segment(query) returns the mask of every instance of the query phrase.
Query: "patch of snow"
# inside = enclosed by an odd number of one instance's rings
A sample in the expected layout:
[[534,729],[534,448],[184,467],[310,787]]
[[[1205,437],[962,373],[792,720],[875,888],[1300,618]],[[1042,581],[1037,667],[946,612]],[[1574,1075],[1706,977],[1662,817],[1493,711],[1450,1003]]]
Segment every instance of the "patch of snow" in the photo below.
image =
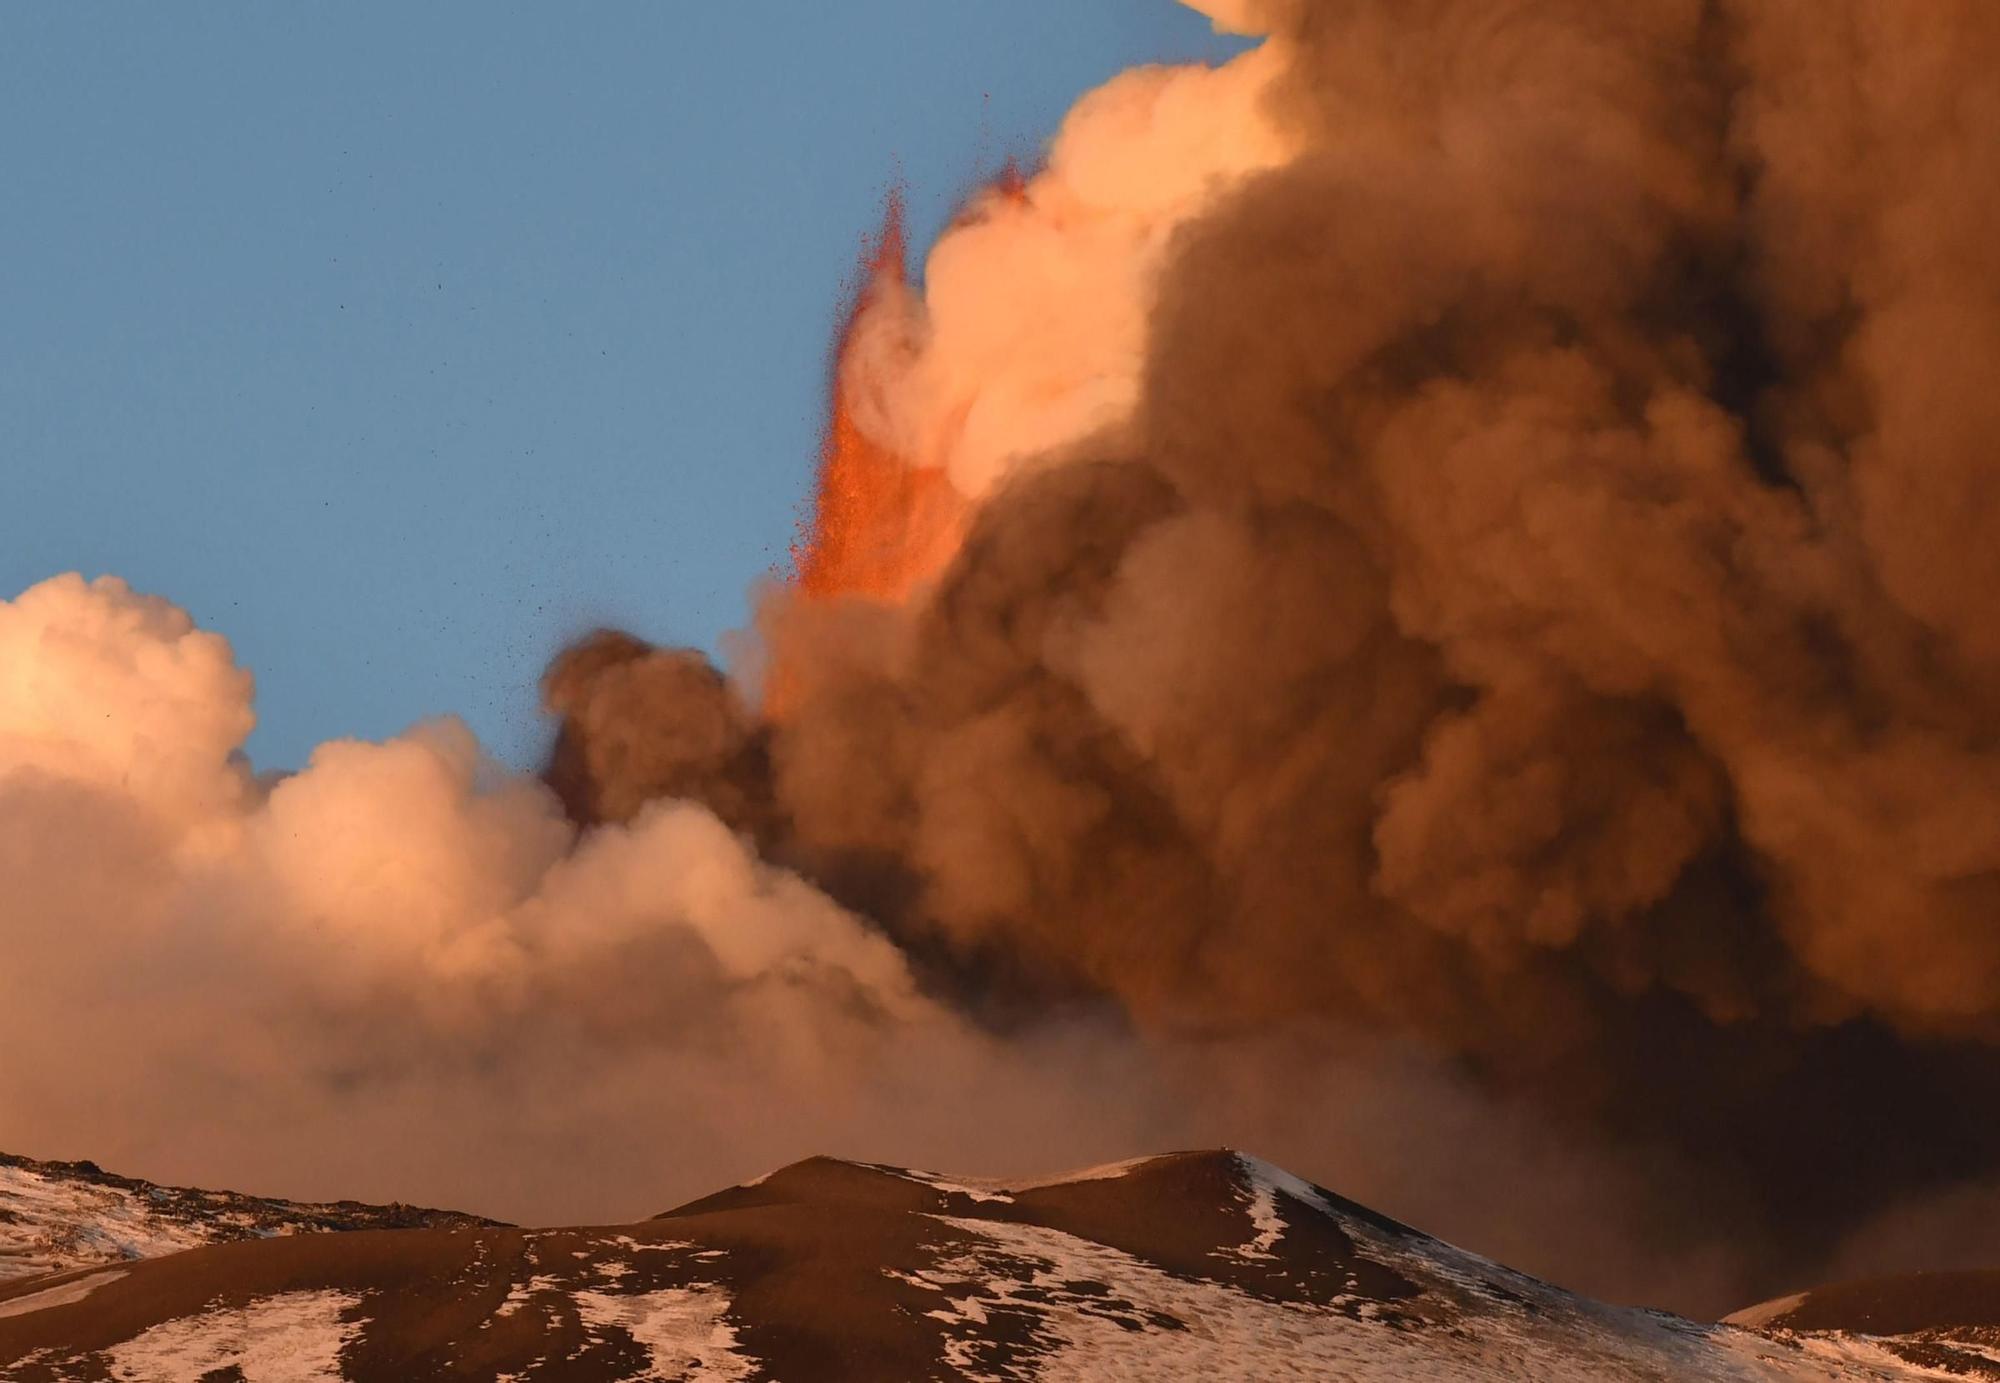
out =
[[[338,1204],[303,1204],[217,1192],[159,1186],[94,1171],[82,1164],[40,1163],[0,1154],[0,1283],[106,1264],[158,1257],[219,1242],[341,1229],[407,1225],[413,1213],[409,1208]],[[414,1212],[418,1222],[471,1225],[472,1219],[443,1212]]]
[[560,1280],[553,1276],[537,1275],[524,1284],[517,1284],[511,1289],[508,1296],[494,1312],[494,1319],[511,1317],[535,1295],[562,1291]]
[[1806,1302],[1809,1293],[1802,1292],[1762,1303],[1734,1313],[1724,1318],[1722,1323],[1747,1329],[1755,1329],[1795,1310]]
[[1957,1370],[1928,1368],[1911,1363],[1887,1349],[1875,1337],[1841,1334],[1772,1337],[1726,1327],[1715,1332],[1717,1345],[1761,1363],[1767,1371],[1759,1377],[1778,1379],[1836,1380],[1872,1383],[1911,1383],[1915,1380],[1953,1380],[1964,1383],[1964,1375]]
[[932,1172],[874,1164],[861,1164],[915,1181],[941,1191],[966,1195],[975,1201],[1011,1203],[1016,1194],[1030,1190],[1120,1178],[1158,1158],[1140,1157],[1066,1171],[1033,1179],[968,1177],[948,1178]]
[[240,1308],[219,1308],[157,1324],[131,1340],[103,1352],[111,1377],[119,1383],[181,1383],[234,1367],[246,1383],[338,1383],[341,1353],[359,1333],[362,1325],[342,1319],[361,1303],[359,1298],[342,1291],[296,1291],[267,1297]]
[[[631,1252],[688,1252],[696,1250],[698,1246],[695,1242],[686,1240],[641,1241],[628,1234],[619,1234],[614,1236],[600,1236],[595,1239],[596,1243],[624,1249]],[[708,1250],[695,1256],[724,1256],[721,1250]]]
[[[1395,1325],[1344,1300],[1323,1306],[1269,1301],[1221,1284],[1178,1277],[1107,1246],[1034,1225],[936,1216],[975,1242],[969,1249],[943,1251],[930,1269],[900,1278],[938,1293],[944,1304],[927,1314],[951,1327],[945,1360],[958,1376],[976,1383],[1031,1377],[1086,1381],[1137,1378],[1337,1378],[1350,1383],[1489,1383],[1497,1379],[1534,1379],[1544,1383],[1659,1383],[1771,1383],[1775,1380],[1912,1380],[1931,1376],[1862,1341],[1814,1352],[1739,1331],[1699,1327],[1653,1313],[1607,1307],[1592,1311],[1548,1288],[1549,1302],[1463,1302],[1433,1288]],[[979,1328],[997,1318],[1012,1327],[1002,1333]],[[1440,1275],[1405,1263],[1419,1281]],[[1468,1265],[1453,1262],[1445,1274],[1454,1277]]]
[[1328,1202],[1317,1187],[1280,1167],[1255,1156],[1238,1152],[1233,1155],[1252,1187],[1283,1192],[1295,1200],[1336,1218],[1342,1218],[1340,1211]]
[[[962,1194],[977,1202],[1010,1203],[1017,1192],[1122,1177],[1133,1170],[1158,1159],[1154,1157],[1138,1157],[1121,1161],[1077,1169],[1026,1180],[1002,1177],[948,1177],[939,1173],[878,1163],[857,1162],[852,1165],[910,1180],[942,1192]],[[780,1168],[737,1184],[737,1189],[747,1189],[765,1184]]]
[[33,1293],[0,1303],[0,1318],[14,1317],[79,1302],[96,1290],[127,1275],[126,1270],[114,1269],[91,1274]]
[[954,1180],[932,1172],[873,1164],[860,1164],[949,1194],[965,1195],[976,1202],[1011,1203],[1013,1196],[993,1183],[976,1180]]
[[755,1362],[738,1352],[736,1332],[727,1320],[731,1299],[722,1288],[707,1285],[629,1295],[580,1290],[573,1297],[584,1324],[596,1330],[621,1329],[649,1351],[653,1378],[672,1381],[749,1380],[758,1372]]
[[1277,1256],[1271,1251],[1283,1235],[1287,1224],[1278,1210],[1275,1186],[1267,1180],[1253,1177],[1249,1198],[1249,1215],[1257,1234],[1251,1242],[1235,1251],[1236,1256],[1247,1259],[1271,1260]]
[[1122,1178],[1134,1170],[1158,1159],[1153,1157],[1139,1157],[1080,1169],[1076,1169],[1027,1181],[1015,1180],[1005,1183],[1008,1190],[1019,1192],[1050,1187],[1065,1186],[1084,1182]]
[[207,1244],[213,1237],[194,1227],[156,1215],[152,1201],[118,1187],[48,1176],[30,1168],[0,1165],[0,1283],[104,1263],[153,1257]]

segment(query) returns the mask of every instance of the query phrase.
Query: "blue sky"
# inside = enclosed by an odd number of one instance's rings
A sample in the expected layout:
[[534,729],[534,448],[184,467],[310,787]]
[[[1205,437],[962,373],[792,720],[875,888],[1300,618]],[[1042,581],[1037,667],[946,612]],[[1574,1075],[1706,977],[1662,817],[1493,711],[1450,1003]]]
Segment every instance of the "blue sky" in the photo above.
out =
[[232,641],[259,681],[259,766],[294,766],[322,738],[390,735],[422,716],[457,711],[506,759],[530,763],[544,740],[533,702],[539,667],[566,638],[602,622],[709,648],[745,618],[748,585],[783,560],[813,464],[827,342],[844,282],[892,178],[907,182],[917,237],[933,234],[960,193],[1011,155],[1034,155],[1076,95],[1134,62],[1220,59],[1235,49],[1170,0],[682,0],[573,6],[480,3],[128,6],[50,1],[6,7],[0,27],[0,598],[59,571],[112,572],[176,600]]

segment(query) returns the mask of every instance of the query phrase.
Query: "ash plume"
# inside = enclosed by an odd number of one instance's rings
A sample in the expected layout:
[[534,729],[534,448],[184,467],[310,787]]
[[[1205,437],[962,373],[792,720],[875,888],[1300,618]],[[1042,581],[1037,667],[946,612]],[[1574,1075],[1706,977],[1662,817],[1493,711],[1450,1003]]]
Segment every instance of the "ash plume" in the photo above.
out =
[[[953,558],[906,602],[775,594],[760,624],[785,693],[767,721],[765,850],[859,910],[909,954],[942,959],[940,991],[995,1024],[1094,993],[1160,1049],[1312,1029],[1329,1055],[1409,1041],[1495,1100],[1542,1110],[1607,1158],[1657,1159],[1694,1219],[1742,1241],[1737,1281],[1780,1286],[1837,1253],[1849,1230],[2000,1171],[2000,1138],[1978,1114],[2000,1086],[2000,625],[1990,618],[2000,516],[2000,258],[2000,16],[1980,4],[1530,0],[1274,2],[1216,10],[1266,42],[1220,73],[1133,74],[1082,104],[1025,191],[979,202],[934,251],[922,290],[879,291],[856,324],[841,381],[873,443],[949,476],[974,508]],[[1247,132],[1218,155],[1180,111]],[[573,743],[646,733],[570,717]],[[607,769],[594,801],[647,795]]]
[[809,579],[766,593],[747,670],[603,630],[560,655],[543,684],[559,733],[540,776],[509,773],[448,719],[381,744],[331,743],[283,778],[250,771],[251,682],[221,638],[113,578],[56,577],[0,605],[0,1050],[37,1056],[0,1063],[0,1148],[299,1198],[408,1199],[539,1221],[628,1218],[811,1153],[1014,1175],[1191,1145],[1243,1145],[1439,1234],[1593,1294],[1716,1313],[1825,1277],[1976,1257],[2000,1194],[2000,626],[1987,613],[1999,577],[2000,13],[1978,0],[1203,0],[1198,9],[1263,41],[1223,67],[1135,68],[1078,103],[1035,173],[975,196],[910,283],[886,233],[841,342]]

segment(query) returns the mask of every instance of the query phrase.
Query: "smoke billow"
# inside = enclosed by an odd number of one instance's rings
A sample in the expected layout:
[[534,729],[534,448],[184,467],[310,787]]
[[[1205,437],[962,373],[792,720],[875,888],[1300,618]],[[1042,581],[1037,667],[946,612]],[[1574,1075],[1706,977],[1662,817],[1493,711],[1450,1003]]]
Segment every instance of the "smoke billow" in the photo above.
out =
[[1543,1110],[1581,1141],[1661,1165],[1759,1283],[1809,1271],[1856,1223],[2000,1168],[2000,1136],[1968,1114],[2000,1086],[2000,623],[1996,625],[2000,331],[2000,19],[1979,4],[1780,4],[1277,0],[1216,11],[1267,42],[1220,72],[1132,74],[1078,106],[1039,177],[976,203],[932,253],[923,291],[881,285],[858,320],[841,379],[860,424],[914,467],[941,467],[975,506],[959,549],[918,597],[894,605],[777,594],[762,625],[785,691],[768,720],[769,853],[862,911],[989,1025],[1096,993],[1161,1046],[1319,1025],[1331,1052],[1389,1034],[1439,1054],[1481,1090]]
[[0,611],[0,842],[10,965],[0,976],[0,1045],[45,1059],[0,1064],[0,1141],[302,1194],[392,1194],[535,1218],[629,1215],[810,1151],[1005,1171],[1205,1142],[1247,1144],[1396,1214],[1584,1290],[1716,1311],[1819,1275],[1975,1255],[2000,1210],[2000,858],[2000,464],[2000,139],[2000,13],[1976,1],[1206,0],[1199,8],[1265,41],[1225,67],[1131,71],[1078,104],[1034,177],[979,196],[932,250],[920,288],[882,261],[841,349],[835,441],[926,480],[841,493],[864,581],[829,559],[759,610],[760,677],[734,682],[697,655],[605,631],[562,654],[543,685],[561,733],[541,781],[505,774],[449,721],[382,745],[329,744],[293,777],[256,779],[240,759],[250,688],[220,640],[115,582],[50,581]]

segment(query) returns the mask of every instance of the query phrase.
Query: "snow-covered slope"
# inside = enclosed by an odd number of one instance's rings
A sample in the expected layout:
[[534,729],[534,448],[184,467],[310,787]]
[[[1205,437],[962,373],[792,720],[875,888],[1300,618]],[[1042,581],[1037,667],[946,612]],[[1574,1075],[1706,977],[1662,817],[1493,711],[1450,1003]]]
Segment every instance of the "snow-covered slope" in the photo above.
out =
[[1245,1155],[1210,1152],[1171,1155],[1014,1187],[814,1158],[633,1226],[532,1232],[498,1227],[291,1237],[224,1245],[0,1288],[0,1381],[105,1380],[134,1383],[213,1377],[259,1383],[323,1380],[506,1379],[862,1380],[1335,1379],[1371,1383],[1531,1379],[1554,1383],[1692,1380],[1904,1380],[1953,1376],[1871,1338],[1851,1333],[1713,1326],[1589,1301],[1423,1235]]
[[38,1162],[0,1153],[0,1284],[101,1264],[155,1257],[218,1242],[335,1230],[469,1226],[493,1223],[470,1216],[406,1206],[372,1206],[355,1203],[303,1204],[234,1194],[167,1187],[103,1172],[91,1163]]
[[1863,1337],[1900,1360],[1937,1371],[1937,1376],[1971,1380],[2000,1380],[2000,1270],[1921,1273],[1856,1281],[1820,1288],[1779,1299],[1732,1315],[1728,1322],[1808,1345]]

